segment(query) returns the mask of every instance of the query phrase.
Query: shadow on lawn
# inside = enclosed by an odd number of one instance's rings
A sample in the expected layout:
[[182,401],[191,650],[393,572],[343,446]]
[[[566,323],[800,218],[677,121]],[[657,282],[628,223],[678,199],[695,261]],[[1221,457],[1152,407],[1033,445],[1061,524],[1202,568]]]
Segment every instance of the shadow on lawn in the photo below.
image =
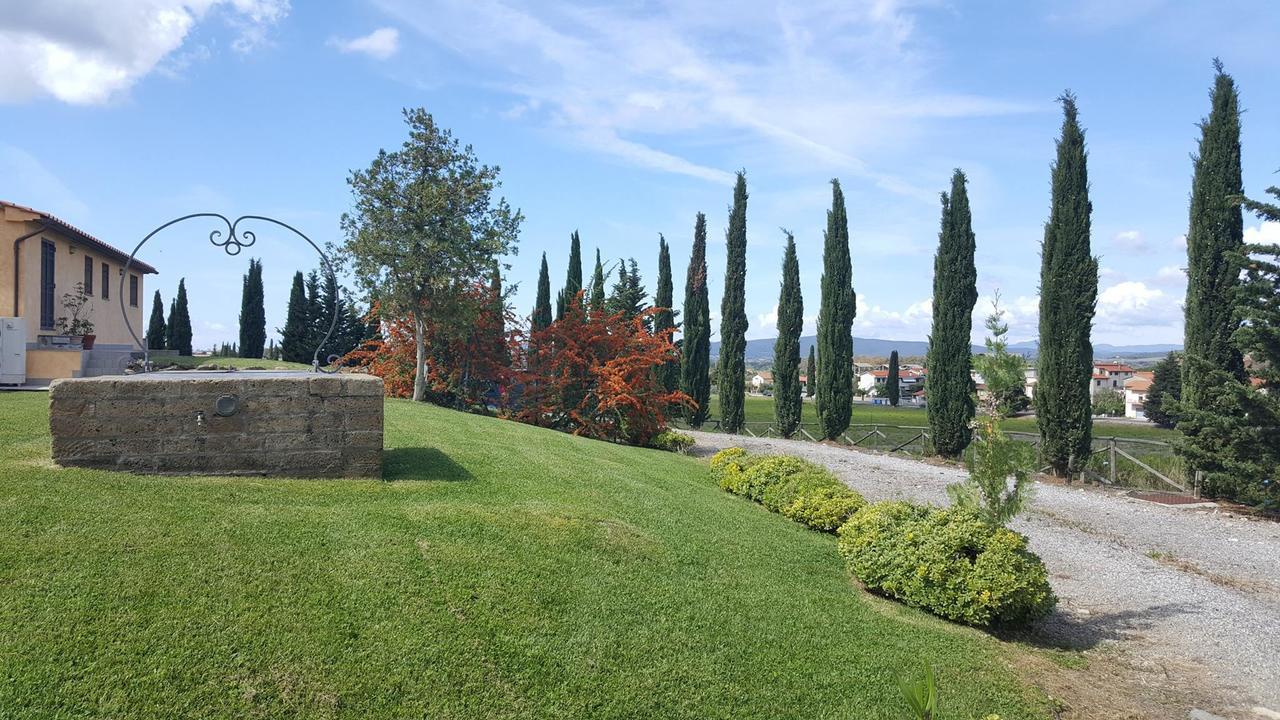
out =
[[410,447],[384,450],[383,465],[383,479],[387,481],[403,481],[407,480],[426,481],[466,481],[475,479],[473,475],[446,454],[434,448]]

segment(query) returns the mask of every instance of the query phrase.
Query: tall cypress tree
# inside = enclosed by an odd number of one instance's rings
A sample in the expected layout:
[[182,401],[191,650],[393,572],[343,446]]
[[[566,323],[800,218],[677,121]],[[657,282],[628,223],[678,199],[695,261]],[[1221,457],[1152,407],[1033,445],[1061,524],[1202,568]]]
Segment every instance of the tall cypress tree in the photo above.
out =
[[175,318],[170,322],[174,325],[173,336],[173,344],[169,349],[177,349],[180,356],[193,356],[192,342],[193,336],[193,331],[189,311],[188,298],[185,286],[185,278],[181,278],[179,284],[175,301],[174,312]]
[[742,430],[744,419],[745,388],[743,383],[745,372],[745,335],[748,325],[745,309],[746,246],[746,207],[748,197],[744,171],[738,171],[726,235],[726,250],[727,258],[724,294],[722,300],[721,315],[719,367],[719,395],[722,429],[732,434]]
[[166,325],[165,348],[172,350],[177,350],[176,339],[176,322],[177,318],[176,309],[176,298],[171,300],[169,307],[168,318]]
[[164,307],[159,290],[155,290],[153,300],[153,304],[145,340],[148,349],[155,350],[164,350],[166,345],[167,328],[164,315]]
[[967,179],[959,168],[953,172],[950,193],[941,194],[942,209],[938,248],[934,261],[932,324],[927,354],[926,399],[928,419],[935,451],[945,457],[958,457],[969,444],[972,436],[970,424],[975,415],[974,386],[971,374],[971,353],[972,313],[977,300],[975,253],[976,241],[971,225],[971,215],[966,186]]
[[1091,453],[1092,422],[1090,388],[1093,354],[1090,335],[1096,305],[1099,265],[1090,252],[1091,214],[1084,133],[1079,124],[1075,96],[1068,91],[1061,99],[1064,117],[1052,174],[1052,196],[1050,217],[1045,227],[1040,283],[1038,380],[1034,396],[1043,460],[1058,475],[1081,473]]
[[706,224],[705,215],[699,211],[696,218],[691,256],[687,270],[683,308],[684,321],[680,375],[680,390],[694,401],[695,407],[689,410],[686,416],[688,423],[695,428],[701,427],[708,415],[710,394],[709,359],[710,327],[706,256]]
[[504,368],[509,367],[511,363],[510,351],[507,342],[507,336],[505,323],[506,317],[506,298],[502,287],[501,264],[495,257],[492,269],[489,289],[490,299],[490,306],[488,310],[490,315],[491,326],[487,328],[489,335],[488,340],[494,351],[494,355]]
[[536,331],[544,329],[552,323],[552,312],[550,304],[550,296],[549,273],[545,252],[543,252],[537,284],[537,289],[535,305],[531,320],[532,329]]
[[1187,238],[1188,278],[1185,306],[1185,361],[1182,366],[1182,400],[1190,406],[1198,405],[1212,386],[1210,370],[1223,370],[1238,379],[1244,379],[1243,355],[1230,339],[1236,326],[1231,299],[1239,283],[1240,267],[1235,258],[1243,244],[1243,216],[1238,202],[1243,193],[1238,94],[1233,78],[1224,72],[1222,63],[1215,59],[1216,77],[1211,95],[1212,105],[1209,117],[1200,124],[1202,135],[1195,161]]
[[827,214],[827,227],[824,236],[823,274],[821,280],[821,297],[818,321],[818,355],[821,360],[817,368],[817,408],[822,434],[825,439],[835,439],[848,428],[852,410],[853,380],[853,346],[851,330],[856,313],[856,297],[853,289],[848,224],[844,198],[838,179],[832,179],[833,194],[832,207]]
[[[658,276],[654,303],[655,311],[653,322],[655,334],[662,334],[675,329],[673,303],[673,284],[669,248],[664,238],[660,233],[659,238]],[[660,365],[656,370],[658,382],[667,391],[676,390],[679,384],[679,368],[678,361],[673,361]]]
[[243,277],[242,290],[242,302],[239,320],[239,337],[238,350],[241,358],[262,358],[266,340],[266,325],[261,261],[250,258],[248,273]]
[[792,233],[786,231],[787,240],[782,269],[782,279],[777,314],[777,337],[775,341],[773,366],[775,419],[779,433],[788,438],[795,433],[801,422],[802,408],[802,391],[799,378],[800,360],[800,336],[803,325],[803,303],[795,242]]
[[605,278],[603,270],[600,250],[597,247],[596,254],[596,259],[591,283],[590,292],[589,309],[594,312],[600,312],[604,310],[606,298],[604,286]]
[[810,345],[806,370],[805,393],[807,397],[814,397],[817,372],[815,351],[816,349],[816,344]]
[[308,363],[312,361],[314,346],[310,346],[309,309],[303,272],[297,271],[293,279],[287,309],[285,326],[281,331],[281,359],[288,362]]
[[899,354],[897,350],[892,350],[889,358],[885,389],[885,394],[891,406],[897,407],[900,399],[900,385]]
[[571,243],[568,267],[565,284],[558,296],[557,303],[556,320],[562,319],[569,304],[574,301],[577,295],[583,288],[583,276],[579,232],[575,230],[571,236]]
[[[321,344],[328,330],[333,317],[333,308],[326,306],[321,294],[320,278],[317,270],[311,270],[306,276],[305,281],[308,335],[307,344],[310,349],[307,355],[309,362]],[[320,359],[324,360],[323,353]]]

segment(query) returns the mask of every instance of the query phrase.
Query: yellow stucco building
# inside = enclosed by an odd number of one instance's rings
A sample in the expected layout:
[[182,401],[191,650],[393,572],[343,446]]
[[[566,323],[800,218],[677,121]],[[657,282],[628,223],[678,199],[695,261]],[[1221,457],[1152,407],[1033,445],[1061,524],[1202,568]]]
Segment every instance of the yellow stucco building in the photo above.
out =
[[[144,277],[158,272],[154,267],[135,258],[126,277],[122,271],[129,255],[48,213],[0,200],[0,317],[19,317],[25,327],[26,383],[43,384],[53,379],[119,372],[136,346],[121,314],[121,298],[134,330],[141,337],[145,331],[143,308],[145,302]],[[68,317],[63,295],[75,292],[76,283],[81,283],[88,298],[80,315],[93,323],[93,349],[85,349],[79,340],[59,327],[59,319]]]

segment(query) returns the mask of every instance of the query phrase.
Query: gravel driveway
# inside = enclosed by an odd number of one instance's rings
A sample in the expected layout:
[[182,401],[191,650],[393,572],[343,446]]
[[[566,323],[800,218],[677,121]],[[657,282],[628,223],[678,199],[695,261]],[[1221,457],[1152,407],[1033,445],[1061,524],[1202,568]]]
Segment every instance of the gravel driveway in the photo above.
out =
[[[1239,717],[1280,717],[1262,708],[1280,709],[1280,524],[1243,518],[1213,509],[1179,509],[1133,499],[1112,491],[1038,483],[1030,510],[1012,523],[1044,561],[1059,599],[1058,610],[1035,630],[1043,640],[1073,648],[1115,647],[1133,675],[1125,681],[1149,684],[1157,694],[1162,688]],[[799,456],[827,467],[870,500],[903,499],[946,504],[945,486],[966,477],[962,469],[925,463],[906,457],[875,454],[809,442],[694,432],[697,454],[708,454],[726,447]]]

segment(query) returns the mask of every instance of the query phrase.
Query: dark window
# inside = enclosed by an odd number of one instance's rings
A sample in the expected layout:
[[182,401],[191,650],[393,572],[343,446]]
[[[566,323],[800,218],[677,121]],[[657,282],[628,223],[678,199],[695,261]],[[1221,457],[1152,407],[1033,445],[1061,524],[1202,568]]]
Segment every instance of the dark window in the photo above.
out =
[[139,293],[138,282],[138,276],[130,273],[129,282],[129,304],[133,307],[138,307],[138,297]]
[[54,325],[55,267],[55,244],[47,240],[42,240],[41,251],[41,279],[40,310],[40,323],[41,329],[52,329]]
[[85,256],[83,289],[86,295],[93,295],[94,271],[94,266],[92,257]]
[[101,295],[102,299],[109,299],[110,295],[110,275],[109,266],[105,261],[101,265]]

